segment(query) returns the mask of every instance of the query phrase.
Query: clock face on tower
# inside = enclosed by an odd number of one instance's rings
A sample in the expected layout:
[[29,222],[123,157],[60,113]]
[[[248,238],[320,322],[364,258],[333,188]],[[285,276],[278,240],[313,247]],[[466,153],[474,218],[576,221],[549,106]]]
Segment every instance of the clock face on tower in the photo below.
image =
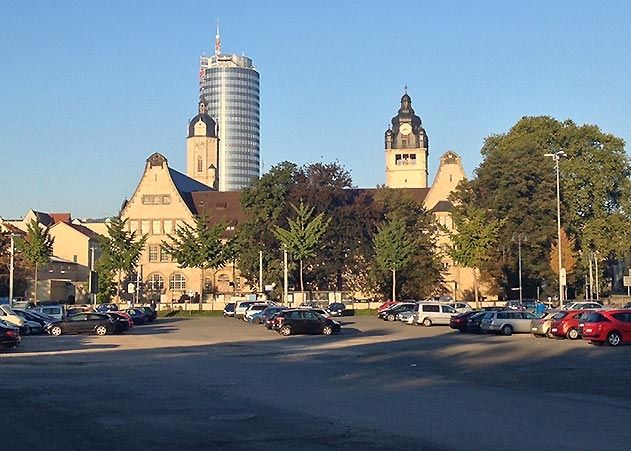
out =
[[407,123],[402,123],[404,124],[401,124],[399,129],[402,135],[408,135],[412,132],[412,128],[411,124]]

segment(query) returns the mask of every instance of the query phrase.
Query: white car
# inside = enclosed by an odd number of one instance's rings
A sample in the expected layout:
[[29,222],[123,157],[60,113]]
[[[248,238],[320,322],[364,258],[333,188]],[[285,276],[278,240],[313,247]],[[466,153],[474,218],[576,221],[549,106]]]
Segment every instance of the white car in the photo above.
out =
[[251,316],[269,307],[269,303],[254,303],[247,307],[247,308],[244,312],[243,316],[243,320],[247,322],[248,321],[250,320]]
[[0,305],[0,320],[1,320],[13,326],[20,327],[24,326],[24,321],[17,313],[12,310],[10,306],[6,305]]
[[456,310],[457,313],[465,313],[473,310],[468,303],[464,302],[451,302],[447,304],[451,306]]
[[457,314],[456,310],[450,305],[446,303],[429,301],[424,301],[417,304],[414,312],[413,323],[416,324],[420,324],[427,327],[434,325],[449,325],[451,316]]
[[51,317],[57,320],[63,320],[65,315],[65,308],[61,305],[47,305],[35,307],[31,310],[46,316]]
[[574,302],[567,304],[562,308],[565,310],[594,310],[603,309],[603,305],[597,302],[589,301],[577,301],[579,302]]
[[500,311],[490,311],[485,315],[480,324],[481,330],[484,332],[491,332],[503,335],[511,335],[514,333],[531,333],[531,321],[535,319],[535,315],[529,312],[510,310],[504,310]]

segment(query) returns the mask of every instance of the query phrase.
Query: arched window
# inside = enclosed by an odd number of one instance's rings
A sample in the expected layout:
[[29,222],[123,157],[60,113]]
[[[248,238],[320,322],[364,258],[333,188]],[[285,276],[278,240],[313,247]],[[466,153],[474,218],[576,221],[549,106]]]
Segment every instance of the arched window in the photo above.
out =
[[198,157],[197,160],[197,172],[203,172],[203,161],[202,157]]
[[164,279],[162,275],[158,273],[153,273],[148,276],[146,283],[146,289],[150,291],[160,291],[164,289]]
[[170,277],[169,282],[169,286],[170,290],[175,290],[182,291],[186,289],[186,280],[183,274],[179,273],[173,273]]

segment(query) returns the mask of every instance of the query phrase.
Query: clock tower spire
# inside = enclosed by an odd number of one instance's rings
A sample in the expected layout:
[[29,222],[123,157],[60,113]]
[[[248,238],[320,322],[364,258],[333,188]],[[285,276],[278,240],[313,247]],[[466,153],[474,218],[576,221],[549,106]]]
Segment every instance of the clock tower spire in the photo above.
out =
[[411,104],[411,98],[408,94],[406,85],[404,94],[401,99],[401,105],[397,115],[391,120],[391,125],[385,133],[386,182],[386,186],[393,188],[428,188],[428,154],[429,148],[428,139],[422,124],[421,118],[415,114]]

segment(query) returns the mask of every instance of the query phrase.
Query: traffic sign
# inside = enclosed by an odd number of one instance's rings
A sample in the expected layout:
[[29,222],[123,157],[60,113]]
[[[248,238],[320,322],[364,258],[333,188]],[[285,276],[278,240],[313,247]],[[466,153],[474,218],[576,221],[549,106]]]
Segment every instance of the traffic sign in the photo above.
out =
[[623,285],[627,287],[631,287],[631,276],[623,276]]

